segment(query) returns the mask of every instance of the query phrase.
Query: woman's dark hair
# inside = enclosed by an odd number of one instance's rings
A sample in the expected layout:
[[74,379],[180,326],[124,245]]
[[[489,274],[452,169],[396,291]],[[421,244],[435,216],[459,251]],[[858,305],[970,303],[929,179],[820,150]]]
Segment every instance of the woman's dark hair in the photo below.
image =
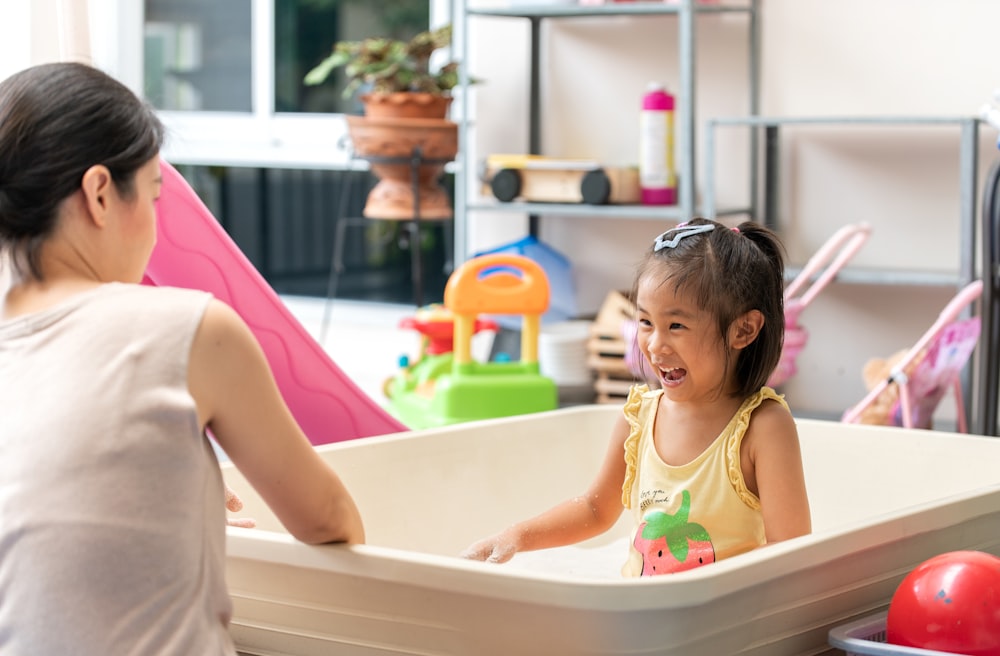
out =
[[[647,252],[639,265],[632,291],[633,303],[640,279],[661,275],[660,285],[672,285],[675,292],[690,294],[699,306],[716,317],[719,333],[728,353],[728,330],[733,321],[746,312],[756,309],[763,314],[764,324],[755,341],[741,351],[734,366],[739,388],[736,392],[742,397],[749,396],[763,387],[780,360],[784,334],[784,309],[783,304],[784,270],[783,248],[779,239],[772,231],[754,222],[744,222],[734,230],[719,223],[705,219],[696,219],[663,234]],[[712,230],[684,235],[686,229],[712,225]],[[657,244],[675,239],[675,246],[657,248]]]
[[54,230],[61,202],[80,189],[84,173],[93,165],[106,165],[119,192],[128,199],[134,192],[135,172],[158,154],[163,142],[164,129],[153,109],[117,80],[95,68],[84,64],[63,62],[39,65],[24,70],[0,82],[0,250],[10,250],[15,268],[41,279],[39,256],[41,246]]

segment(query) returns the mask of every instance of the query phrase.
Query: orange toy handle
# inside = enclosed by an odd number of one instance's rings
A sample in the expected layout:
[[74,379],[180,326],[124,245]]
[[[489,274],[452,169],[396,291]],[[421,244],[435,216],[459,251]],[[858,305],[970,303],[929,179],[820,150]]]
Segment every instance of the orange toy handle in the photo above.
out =
[[541,316],[548,308],[550,291],[548,279],[543,269],[534,260],[516,254],[498,253],[480,256],[467,261],[452,273],[444,291],[444,304],[455,314],[454,341],[454,361],[456,365],[471,363],[471,340],[475,318],[479,313],[523,315],[523,327],[521,339],[521,359],[525,362],[537,362],[537,344]]
[[543,269],[533,260],[524,256],[504,253],[482,255],[465,262],[452,274],[447,283],[444,294],[444,304],[455,313],[464,315],[495,314],[542,315],[548,308],[550,291],[547,277]]

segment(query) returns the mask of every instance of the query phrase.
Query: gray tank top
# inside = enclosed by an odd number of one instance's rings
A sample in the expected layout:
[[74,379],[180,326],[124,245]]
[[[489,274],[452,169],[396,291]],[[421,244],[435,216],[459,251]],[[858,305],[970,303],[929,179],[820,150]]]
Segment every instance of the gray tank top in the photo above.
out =
[[227,630],[232,608],[225,585],[225,516],[222,480],[216,456],[198,424],[195,404],[187,388],[188,362],[193,339],[211,296],[204,292],[109,283],[42,312],[0,323],[0,653],[7,655],[73,654],[78,656],[236,654]]

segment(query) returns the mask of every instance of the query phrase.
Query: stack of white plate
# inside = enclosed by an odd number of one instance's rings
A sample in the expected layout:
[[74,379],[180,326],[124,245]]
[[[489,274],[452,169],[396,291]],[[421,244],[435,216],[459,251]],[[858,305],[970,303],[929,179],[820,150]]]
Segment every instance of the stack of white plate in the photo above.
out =
[[590,333],[592,321],[567,321],[542,325],[538,344],[539,366],[542,374],[550,378],[560,387],[588,386],[592,381],[592,373],[587,365],[587,343]]

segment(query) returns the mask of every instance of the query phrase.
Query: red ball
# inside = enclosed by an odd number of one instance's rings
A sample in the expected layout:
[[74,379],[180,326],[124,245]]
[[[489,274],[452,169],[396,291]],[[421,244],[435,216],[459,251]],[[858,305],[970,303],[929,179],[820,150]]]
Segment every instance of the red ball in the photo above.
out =
[[896,590],[890,604],[886,626],[887,642],[896,645],[976,656],[1000,656],[1000,558],[980,551],[953,551],[935,556],[922,563],[906,576]]

